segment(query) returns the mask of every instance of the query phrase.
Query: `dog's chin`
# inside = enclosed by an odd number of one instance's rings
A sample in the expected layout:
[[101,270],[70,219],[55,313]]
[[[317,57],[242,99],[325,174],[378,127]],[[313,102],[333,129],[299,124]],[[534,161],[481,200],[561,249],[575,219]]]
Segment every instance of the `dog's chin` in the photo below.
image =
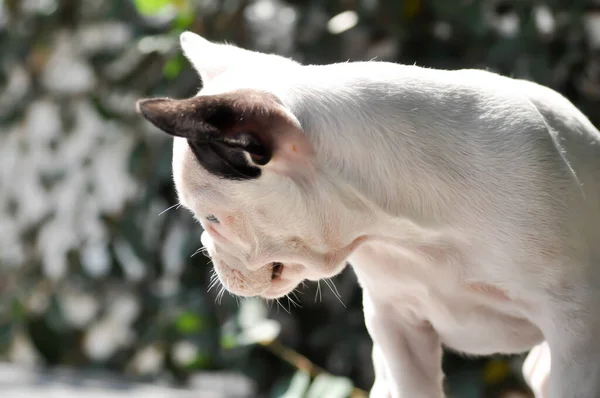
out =
[[289,282],[285,284],[273,283],[266,291],[262,292],[259,296],[263,298],[268,300],[281,298],[286,296],[292,292],[298,287],[299,283],[291,283]]
[[340,274],[346,267],[348,264],[346,261],[326,270],[320,270],[309,272],[311,271],[305,273],[305,279],[311,281],[316,282],[321,280],[326,279],[332,278]]

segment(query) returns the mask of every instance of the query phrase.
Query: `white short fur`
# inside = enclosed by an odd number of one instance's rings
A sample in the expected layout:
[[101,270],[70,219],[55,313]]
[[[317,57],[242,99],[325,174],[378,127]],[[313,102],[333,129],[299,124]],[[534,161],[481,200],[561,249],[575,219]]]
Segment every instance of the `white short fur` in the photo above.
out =
[[[338,274],[349,260],[364,291],[365,322],[373,340],[376,378],[371,397],[435,398],[444,396],[441,365],[442,345],[466,354],[519,353],[547,340],[553,361],[548,396],[552,398],[600,397],[600,226],[600,133],[569,101],[554,91],[533,83],[478,70],[447,71],[380,62],[343,63],[319,66],[298,64],[292,60],[210,42],[189,32],[181,35],[182,48],[204,81],[199,96],[219,94],[243,88],[272,92],[301,128],[314,151],[314,157],[294,164],[311,178],[297,180],[266,166],[260,178],[243,182],[218,179],[200,168],[184,139],[175,138],[173,159],[174,179],[181,203],[195,214],[205,228],[202,238],[224,286],[235,294],[271,298],[286,295],[305,279],[316,280]],[[268,262],[284,262],[282,279],[272,282]],[[212,213],[222,222],[214,226],[203,218]]]

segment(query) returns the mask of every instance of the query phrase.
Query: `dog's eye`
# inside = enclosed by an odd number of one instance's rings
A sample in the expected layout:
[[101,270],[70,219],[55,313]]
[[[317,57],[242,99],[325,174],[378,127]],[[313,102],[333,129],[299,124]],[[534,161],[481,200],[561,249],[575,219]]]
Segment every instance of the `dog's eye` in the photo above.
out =
[[214,215],[210,214],[205,217],[207,221],[217,223],[219,223],[219,221]]

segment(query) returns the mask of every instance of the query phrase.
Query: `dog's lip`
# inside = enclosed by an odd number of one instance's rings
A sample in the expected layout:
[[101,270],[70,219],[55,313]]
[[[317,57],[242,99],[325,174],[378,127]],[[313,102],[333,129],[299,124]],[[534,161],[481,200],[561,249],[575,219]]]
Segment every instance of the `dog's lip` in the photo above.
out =
[[272,299],[282,297],[288,294],[298,286],[298,282],[293,284],[291,280],[278,280],[272,282],[267,288],[262,291],[259,295],[267,299]]
[[290,293],[293,289],[289,288],[284,288],[276,289],[270,288],[265,291],[259,295],[267,299],[273,299],[283,297]]

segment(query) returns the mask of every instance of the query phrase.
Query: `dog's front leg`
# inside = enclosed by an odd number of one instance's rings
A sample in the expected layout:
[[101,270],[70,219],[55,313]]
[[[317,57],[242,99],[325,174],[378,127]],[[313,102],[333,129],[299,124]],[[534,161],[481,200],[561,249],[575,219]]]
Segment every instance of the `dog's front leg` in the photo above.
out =
[[375,381],[370,396],[374,398],[440,398],[444,397],[443,388],[443,375],[441,367],[442,347],[438,336],[429,323],[419,322],[412,322],[400,316],[398,311],[388,305],[375,302],[370,298],[368,292],[364,291],[363,299],[366,325],[374,343],[373,354],[375,373]]
[[550,351],[551,365],[550,377],[547,387],[547,398],[577,398],[600,397],[600,316],[598,312],[600,301],[595,297],[600,292],[593,292],[589,300],[579,301],[580,297],[555,304],[550,317],[546,319],[543,331],[546,337]]
[[548,344],[546,341],[534,347],[528,354],[523,364],[522,371],[524,377],[527,383],[534,393],[536,398],[547,398],[548,394],[548,382],[550,374],[551,363],[550,350]]
[[375,342],[372,350],[372,358],[375,377],[374,382],[370,391],[369,398],[391,398],[386,373],[387,372],[386,367],[387,367],[386,363],[385,358],[381,349]]

